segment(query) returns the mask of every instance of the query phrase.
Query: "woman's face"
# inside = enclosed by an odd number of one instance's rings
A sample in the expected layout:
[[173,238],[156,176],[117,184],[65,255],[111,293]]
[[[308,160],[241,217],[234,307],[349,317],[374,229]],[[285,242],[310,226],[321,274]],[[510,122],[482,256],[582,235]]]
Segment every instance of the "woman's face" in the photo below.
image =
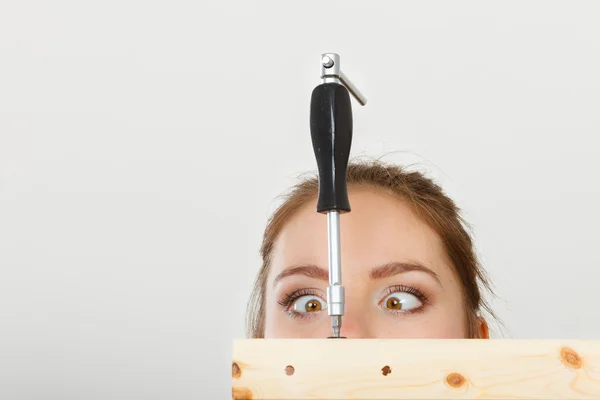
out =
[[[368,188],[350,189],[351,212],[340,218],[342,283],[345,288],[345,313],[342,319],[341,336],[352,338],[463,338],[467,336],[467,324],[459,282],[436,233],[414,215],[405,203],[392,195]],[[315,212],[316,200],[306,204],[286,223],[273,248],[271,269],[267,281],[265,327],[265,338],[324,338],[332,335],[331,320],[327,313],[326,295],[328,273],[327,216]]]

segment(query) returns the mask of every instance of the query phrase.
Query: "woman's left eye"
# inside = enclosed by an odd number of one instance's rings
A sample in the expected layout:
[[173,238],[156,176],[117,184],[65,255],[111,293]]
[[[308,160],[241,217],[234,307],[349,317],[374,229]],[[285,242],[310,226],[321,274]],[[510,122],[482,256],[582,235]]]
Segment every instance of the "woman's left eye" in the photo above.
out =
[[385,308],[395,311],[406,311],[421,307],[423,303],[414,295],[409,293],[403,292],[398,292],[392,294],[388,296],[382,301],[381,305]]
[[322,300],[316,296],[309,295],[305,295],[300,297],[293,302],[293,309],[295,312],[306,313],[312,313],[321,311],[326,308],[326,304]]

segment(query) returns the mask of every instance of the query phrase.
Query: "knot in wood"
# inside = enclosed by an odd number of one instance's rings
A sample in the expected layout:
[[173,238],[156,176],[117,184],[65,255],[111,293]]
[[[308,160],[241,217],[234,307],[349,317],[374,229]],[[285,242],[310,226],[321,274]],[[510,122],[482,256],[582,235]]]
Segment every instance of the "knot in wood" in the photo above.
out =
[[391,368],[390,367],[386,365],[387,366],[384,366],[381,370],[383,375],[386,376],[392,372]]
[[237,363],[233,361],[232,366],[232,377],[235,379],[237,379],[241,377],[241,369]]
[[582,368],[583,362],[581,356],[574,350],[568,347],[563,347],[560,352],[561,359],[564,364],[569,367],[576,369]]
[[249,388],[243,387],[233,387],[232,390],[232,400],[252,400],[252,393]]
[[466,382],[466,380],[461,374],[453,372],[448,375],[447,374],[446,381],[450,387],[454,388],[459,388],[463,386]]

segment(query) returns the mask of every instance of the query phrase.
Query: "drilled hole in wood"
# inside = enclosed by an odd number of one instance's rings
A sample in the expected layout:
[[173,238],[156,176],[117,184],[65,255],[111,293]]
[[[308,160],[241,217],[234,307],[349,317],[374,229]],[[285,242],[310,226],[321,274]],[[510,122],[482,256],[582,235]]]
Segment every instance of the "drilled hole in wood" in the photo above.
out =
[[286,365],[285,371],[286,375],[290,376],[294,374],[295,370],[293,366],[289,365],[287,367]]
[[392,372],[391,368],[390,367],[386,365],[387,366],[384,366],[381,370],[383,375],[386,376]]

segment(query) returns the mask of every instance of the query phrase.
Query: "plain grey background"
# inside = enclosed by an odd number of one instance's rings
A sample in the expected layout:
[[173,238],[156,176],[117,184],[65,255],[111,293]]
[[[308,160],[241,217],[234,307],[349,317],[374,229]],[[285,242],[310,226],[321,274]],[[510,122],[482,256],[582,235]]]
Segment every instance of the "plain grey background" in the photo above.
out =
[[476,245],[500,298],[492,303],[507,327],[494,335],[515,338],[600,338],[600,320],[597,309],[600,284],[598,241],[599,212],[600,42],[597,2],[505,1],[500,2],[302,1],[5,1],[0,2],[0,399],[167,399],[230,398],[230,342],[243,336],[244,307],[260,263],[258,252],[263,227],[279,196],[300,173],[315,169],[308,125],[310,91],[319,83],[319,55],[329,51],[341,54],[343,70],[370,100],[367,107],[355,109],[353,156],[384,156],[385,160],[409,164],[437,179],[461,206],[475,233]]

